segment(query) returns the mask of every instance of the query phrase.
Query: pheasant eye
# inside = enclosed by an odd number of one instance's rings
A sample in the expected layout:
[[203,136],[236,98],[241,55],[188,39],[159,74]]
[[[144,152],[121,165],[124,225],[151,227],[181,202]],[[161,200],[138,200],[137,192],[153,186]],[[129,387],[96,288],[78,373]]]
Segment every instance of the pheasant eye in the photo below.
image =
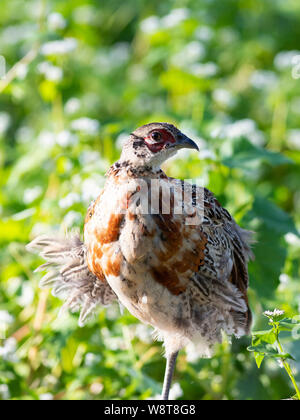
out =
[[161,133],[157,131],[155,131],[151,133],[151,138],[155,141],[160,141],[162,137]]

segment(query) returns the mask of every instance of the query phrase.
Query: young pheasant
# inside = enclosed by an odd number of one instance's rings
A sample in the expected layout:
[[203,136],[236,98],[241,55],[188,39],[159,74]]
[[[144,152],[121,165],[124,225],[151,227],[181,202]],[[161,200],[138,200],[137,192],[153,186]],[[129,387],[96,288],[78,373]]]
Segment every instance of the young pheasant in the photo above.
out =
[[247,263],[252,254],[250,249],[251,233],[240,228],[229,214],[219,203],[210,191],[167,176],[160,168],[161,164],[182,148],[198,149],[196,144],[172,125],[167,123],[151,123],[141,127],[132,133],[124,146],[120,160],[109,169],[105,186],[98,198],[89,206],[84,227],[84,243],[76,236],[65,239],[39,237],[28,245],[29,250],[39,250],[47,262],[38,270],[49,269],[48,273],[41,281],[41,287],[52,286],[56,295],[63,295],[66,299],[65,305],[73,309],[82,307],[79,323],[83,324],[90,312],[99,304],[106,305],[117,299],[138,319],[153,326],[164,341],[167,361],[162,397],[167,400],[178,351],[191,341],[197,344],[200,356],[210,356],[213,345],[221,340],[221,331],[239,336],[249,333],[251,317],[247,296],[248,278]]

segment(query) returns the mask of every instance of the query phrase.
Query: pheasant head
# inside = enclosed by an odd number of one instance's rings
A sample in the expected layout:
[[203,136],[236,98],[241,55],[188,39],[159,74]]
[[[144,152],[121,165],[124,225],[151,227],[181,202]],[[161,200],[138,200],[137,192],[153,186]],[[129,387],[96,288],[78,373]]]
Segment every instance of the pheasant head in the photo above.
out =
[[124,144],[120,162],[127,162],[132,167],[136,167],[140,168],[144,167],[159,168],[163,162],[176,154],[179,149],[186,148],[199,150],[196,143],[185,135],[173,125],[168,123],[161,123],[155,122],[140,127],[133,132]]

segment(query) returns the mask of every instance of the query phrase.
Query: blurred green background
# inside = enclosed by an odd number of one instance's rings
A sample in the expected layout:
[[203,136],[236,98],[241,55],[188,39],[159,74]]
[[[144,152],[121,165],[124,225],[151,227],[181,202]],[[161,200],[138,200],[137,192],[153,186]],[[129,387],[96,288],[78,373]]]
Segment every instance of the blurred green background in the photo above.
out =
[[[24,245],[38,234],[81,227],[89,203],[103,186],[105,170],[118,158],[123,139],[137,126],[152,121],[171,121],[200,144],[201,154],[185,153],[165,165],[167,175],[195,180],[210,188],[241,225],[256,232],[255,261],[250,264],[251,288],[249,293],[255,321],[255,329],[263,329],[268,321],[261,314],[266,309],[281,308],[292,318],[300,312],[300,127],[300,0],[152,0],[75,0],[71,1],[1,0],[0,27],[0,64],[6,62],[6,76],[0,82],[0,399],[135,399],[154,398],[161,390],[164,367],[161,343],[152,342],[151,329],[140,324],[126,310],[122,316],[117,305],[101,310],[82,330],[77,326],[78,314],[69,314],[56,318],[62,302],[37,287],[40,275],[33,272],[40,260],[25,251]],[[200,361],[192,347],[182,351],[178,360],[172,397],[187,399],[282,399],[293,394],[287,376],[275,361],[265,361],[259,371],[252,356],[246,349],[252,339],[248,337],[218,346],[216,358]],[[288,340],[284,345],[296,358],[293,368],[300,382],[300,342]]]

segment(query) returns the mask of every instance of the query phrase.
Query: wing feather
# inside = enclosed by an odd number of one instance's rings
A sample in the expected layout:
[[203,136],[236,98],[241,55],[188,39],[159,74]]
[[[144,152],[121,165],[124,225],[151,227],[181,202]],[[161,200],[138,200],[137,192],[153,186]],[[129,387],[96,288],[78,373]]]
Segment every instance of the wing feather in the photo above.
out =
[[87,263],[85,246],[78,235],[73,235],[67,238],[57,238],[45,236],[40,236],[35,239],[26,247],[29,252],[37,252],[47,261],[34,271],[39,271],[48,270],[48,273],[40,280],[40,288],[52,288],[52,294],[65,300],[62,310],[69,308],[73,311],[81,308],[79,323],[80,327],[84,324],[89,316],[97,306],[102,305],[106,306],[116,299],[116,296],[108,284],[105,279],[99,280],[95,275],[90,272]]

